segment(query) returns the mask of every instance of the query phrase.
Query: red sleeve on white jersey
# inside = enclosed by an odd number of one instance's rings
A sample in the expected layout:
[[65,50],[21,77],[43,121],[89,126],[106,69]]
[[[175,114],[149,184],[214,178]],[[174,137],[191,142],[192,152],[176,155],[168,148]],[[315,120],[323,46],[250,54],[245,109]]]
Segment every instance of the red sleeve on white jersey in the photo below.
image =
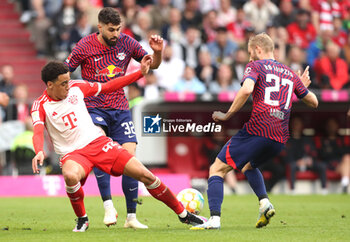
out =
[[48,100],[47,96],[44,94],[33,103],[31,111],[31,115],[34,128],[33,133],[34,131],[33,138],[33,144],[36,155],[39,151],[43,151],[44,143],[44,127],[46,112],[45,114],[45,109],[43,108],[43,104]]
[[45,121],[45,115],[46,115],[45,111],[43,107],[43,103],[45,103],[48,99],[46,95],[44,94],[36,100],[34,102],[32,106],[31,112],[31,116],[33,124],[33,126],[40,124],[44,125]]
[[74,87],[79,87],[80,89],[83,93],[85,97],[90,96],[97,96],[100,94],[101,90],[101,84],[97,82],[89,82],[82,80],[70,80],[69,83],[69,88]]

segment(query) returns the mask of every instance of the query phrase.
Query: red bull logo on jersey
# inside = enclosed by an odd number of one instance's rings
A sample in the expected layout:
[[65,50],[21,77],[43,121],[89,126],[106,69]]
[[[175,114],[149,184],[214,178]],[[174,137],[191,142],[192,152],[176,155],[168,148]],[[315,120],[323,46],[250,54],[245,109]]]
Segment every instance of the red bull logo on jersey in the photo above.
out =
[[119,74],[124,74],[124,73],[123,69],[120,68],[113,65],[109,65],[109,66],[103,69],[95,71],[97,72],[95,76],[101,76],[114,77]]

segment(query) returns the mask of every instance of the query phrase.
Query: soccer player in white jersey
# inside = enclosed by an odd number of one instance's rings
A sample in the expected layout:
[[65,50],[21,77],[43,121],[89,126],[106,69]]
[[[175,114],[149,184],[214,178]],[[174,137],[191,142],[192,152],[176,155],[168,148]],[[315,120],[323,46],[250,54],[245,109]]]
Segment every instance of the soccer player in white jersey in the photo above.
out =
[[56,152],[61,156],[60,161],[62,172],[66,185],[66,191],[76,216],[78,217],[74,232],[83,232],[87,230],[89,224],[84,205],[84,193],[82,187],[94,166],[111,175],[118,176],[124,174],[144,183],[150,194],[170,207],[178,216],[181,222],[194,225],[202,224],[205,219],[187,212],[168,187],[163,183],[146,168],[139,161],[116,142],[105,136],[101,129],[94,125],[84,103],[84,97],[97,95],[114,91],[139,79],[148,72],[152,58],[147,55],[141,60],[141,70],[129,75],[111,80],[106,83],[79,81],[71,81],[68,68],[64,63],[53,61],[43,67],[41,75],[47,87],[42,96],[34,102],[31,113],[34,127],[33,143],[36,155],[32,161],[33,173],[39,173],[38,164],[43,165],[44,155],[43,147],[44,141],[44,128],[45,126],[53,143]]

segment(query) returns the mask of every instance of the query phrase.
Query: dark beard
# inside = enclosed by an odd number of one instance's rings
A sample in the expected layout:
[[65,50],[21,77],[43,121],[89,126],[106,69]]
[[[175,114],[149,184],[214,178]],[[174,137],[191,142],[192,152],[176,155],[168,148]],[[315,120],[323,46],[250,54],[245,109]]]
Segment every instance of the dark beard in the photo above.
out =
[[116,41],[111,40],[106,37],[102,35],[102,37],[108,46],[112,47],[116,45],[118,39],[114,40]]

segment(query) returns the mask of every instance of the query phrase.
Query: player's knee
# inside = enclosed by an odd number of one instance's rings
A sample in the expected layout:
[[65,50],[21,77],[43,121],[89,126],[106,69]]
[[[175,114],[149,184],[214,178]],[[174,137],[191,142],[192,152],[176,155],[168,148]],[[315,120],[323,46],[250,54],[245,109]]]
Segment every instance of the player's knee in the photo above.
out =
[[79,182],[80,181],[80,177],[79,177],[78,173],[77,173],[73,171],[63,171],[62,173],[65,181],[67,185],[68,184],[75,184]]
[[223,177],[226,173],[232,169],[231,167],[217,158],[216,158],[215,162],[211,165],[209,170],[210,176],[215,175],[221,176]]

